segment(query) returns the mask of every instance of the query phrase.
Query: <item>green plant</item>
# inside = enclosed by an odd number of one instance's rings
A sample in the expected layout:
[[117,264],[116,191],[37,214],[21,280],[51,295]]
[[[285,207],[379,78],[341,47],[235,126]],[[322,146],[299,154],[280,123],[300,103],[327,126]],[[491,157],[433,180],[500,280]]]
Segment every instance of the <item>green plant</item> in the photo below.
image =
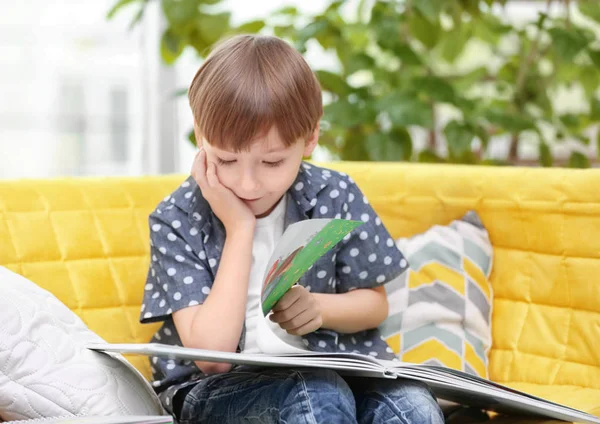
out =
[[[492,10],[492,6],[503,6],[507,1],[481,0],[420,0],[360,1],[354,10],[349,10],[345,1],[330,1],[321,14],[302,17],[295,7],[285,7],[263,21],[254,21],[234,29],[229,24],[229,13],[212,11],[220,0],[160,0],[169,26],[163,35],[161,50],[165,63],[173,63],[187,45],[203,56],[212,43],[228,33],[268,30],[290,41],[303,53],[314,40],[338,59],[336,70],[317,69],[316,73],[327,96],[321,142],[333,155],[345,160],[411,160],[462,163],[501,163],[488,159],[487,149],[490,137],[504,135],[511,141],[506,163],[517,163],[519,145],[532,142],[538,144],[540,163],[545,166],[553,165],[552,146],[567,139],[577,140],[583,150],[593,141],[600,151],[600,138],[591,141],[587,129],[600,121],[600,45],[597,34],[600,17],[600,1],[578,1],[576,11],[587,18],[588,26],[573,21],[568,0],[563,0],[565,13],[556,18],[541,12],[535,21],[518,26],[503,22]],[[568,112],[556,107],[551,100],[559,90],[579,86],[584,94],[584,106]],[[421,128],[428,134],[426,148],[416,153],[409,129]],[[589,158],[576,150],[567,164],[574,167],[589,167]],[[468,52],[482,51],[492,60],[469,67]],[[143,9],[148,0],[121,0],[112,13],[128,3],[136,3]],[[547,8],[560,1],[546,0]]]

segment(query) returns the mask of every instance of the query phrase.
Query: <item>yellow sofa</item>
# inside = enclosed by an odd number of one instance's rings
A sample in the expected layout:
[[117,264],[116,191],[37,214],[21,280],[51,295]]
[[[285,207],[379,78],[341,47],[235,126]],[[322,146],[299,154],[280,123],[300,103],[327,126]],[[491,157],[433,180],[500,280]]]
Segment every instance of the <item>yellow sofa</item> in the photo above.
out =
[[[600,416],[600,170],[537,169],[386,163],[338,163],[322,164],[349,173],[361,187],[394,237],[409,236],[423,231],[434,224],[445,224],[474,208],[479,213],[495,248],[492,281],[494,289],[493,322],[493,347],[490,354],[490,375],[492,380]],[[89,178],[0,181],[0,264],[30,279],[53,293],[81,317],[89,327],[109,342],[147,342],[158,325],[139,325],[138,316],[149,259],[147,216],[157,203],[181,183],[184,175],[153,177]],[[145,357],[130,357],[131,362],[148,377],[149,365]]]

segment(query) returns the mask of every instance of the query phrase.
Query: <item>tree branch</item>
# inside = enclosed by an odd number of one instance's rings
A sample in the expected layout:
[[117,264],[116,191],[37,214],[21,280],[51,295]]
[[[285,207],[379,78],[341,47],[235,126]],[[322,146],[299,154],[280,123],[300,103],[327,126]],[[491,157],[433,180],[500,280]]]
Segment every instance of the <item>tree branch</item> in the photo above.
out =
[[[538,49],[542,34],[543,24],[545,17],[541,16],[538,22],[538,32],[535,38],[532,42],[530,49],[524,61],[521,62],[519,68],[515,85],[513,101],[518,111],[521,112],[522,106],[519,101],[526,80],[527,74],[532,64],[538,53]],[[512,133],[511,138],[508,158],[512,163],[518,159],[518,153],[519,133]],[[547,0],[546,5],[548,14],[553,0]]]
[[435,103],[433,101],[431,104],[432,117],[433,127],[429,132],[428,137],[428,147],[431,151],[436,152],[437,146],[437,135],[436,131],[437,127],[437,120]]

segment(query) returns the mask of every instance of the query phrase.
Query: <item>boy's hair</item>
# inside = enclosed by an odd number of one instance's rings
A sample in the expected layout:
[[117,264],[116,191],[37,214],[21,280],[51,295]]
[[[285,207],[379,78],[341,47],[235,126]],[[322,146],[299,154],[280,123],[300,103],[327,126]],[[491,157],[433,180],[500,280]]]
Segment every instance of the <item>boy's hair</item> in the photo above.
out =
[[225,40],[217,45],[198,70],[190,86],[188,95],[195,122],[201,136],[217,147],[237,152],[249,149],[252,141],[257,137],[265,135],[272,127],[276,128],[285,146],[290,146],[300,138],[306,139],[313,133],[323,113],[321,89],[318,80],[300,53],[284,41],[273,36],[239,35]]

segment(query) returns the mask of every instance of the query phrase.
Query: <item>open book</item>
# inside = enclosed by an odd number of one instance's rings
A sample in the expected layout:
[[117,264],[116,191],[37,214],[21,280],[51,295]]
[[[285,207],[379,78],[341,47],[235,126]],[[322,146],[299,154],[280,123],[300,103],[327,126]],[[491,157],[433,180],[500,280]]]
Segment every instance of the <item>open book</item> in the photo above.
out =
[[382,361],[369,356],[349,353],[321,353],[305,352],[301,353],[268,355],[264,354],[248,354],[212,351],[159,344],[106,344],[88,344],[89,349],[100,351],[163,357],[171,359],[182,359],[264,367],[324,368],[338,371],[342,375],[361,376],[371,378],[387,378],[391,379],[402,378],[418,380],[427,383],[439,399],[445,400],[501,413],[545,417],[568,421],[600,424],[600,419],[584,412],[545,400],[463,372],[439,366],[405,363],[397,361]]
[[316,261],[362,223],[358,221],[335,219],[316,219],[301,221],[291,225],[287,228],[268,263],[262,285],[261,300],[263,315],[257,326],[257,343],[261,351],[269,354],[232,353],[186,348],[162,344],[93,344],[88,346],[91,350],[129,354],[135,354],[185,360],[214,362],[263,367],[321,368],[335,370],[344,375],[362,376],[368,378],[403,378],[419,380],[428,384],[440,399],[502,413],[548,417],[569,421],[600,424],[600,419],[580,411],[535,397],[460,371],[433,365],[403,363],[399,361],[382,361],[366,355],[347,353],[316,353],[287,343],[276,334],[276,330],[267,317],[273,307],[278,301]]

